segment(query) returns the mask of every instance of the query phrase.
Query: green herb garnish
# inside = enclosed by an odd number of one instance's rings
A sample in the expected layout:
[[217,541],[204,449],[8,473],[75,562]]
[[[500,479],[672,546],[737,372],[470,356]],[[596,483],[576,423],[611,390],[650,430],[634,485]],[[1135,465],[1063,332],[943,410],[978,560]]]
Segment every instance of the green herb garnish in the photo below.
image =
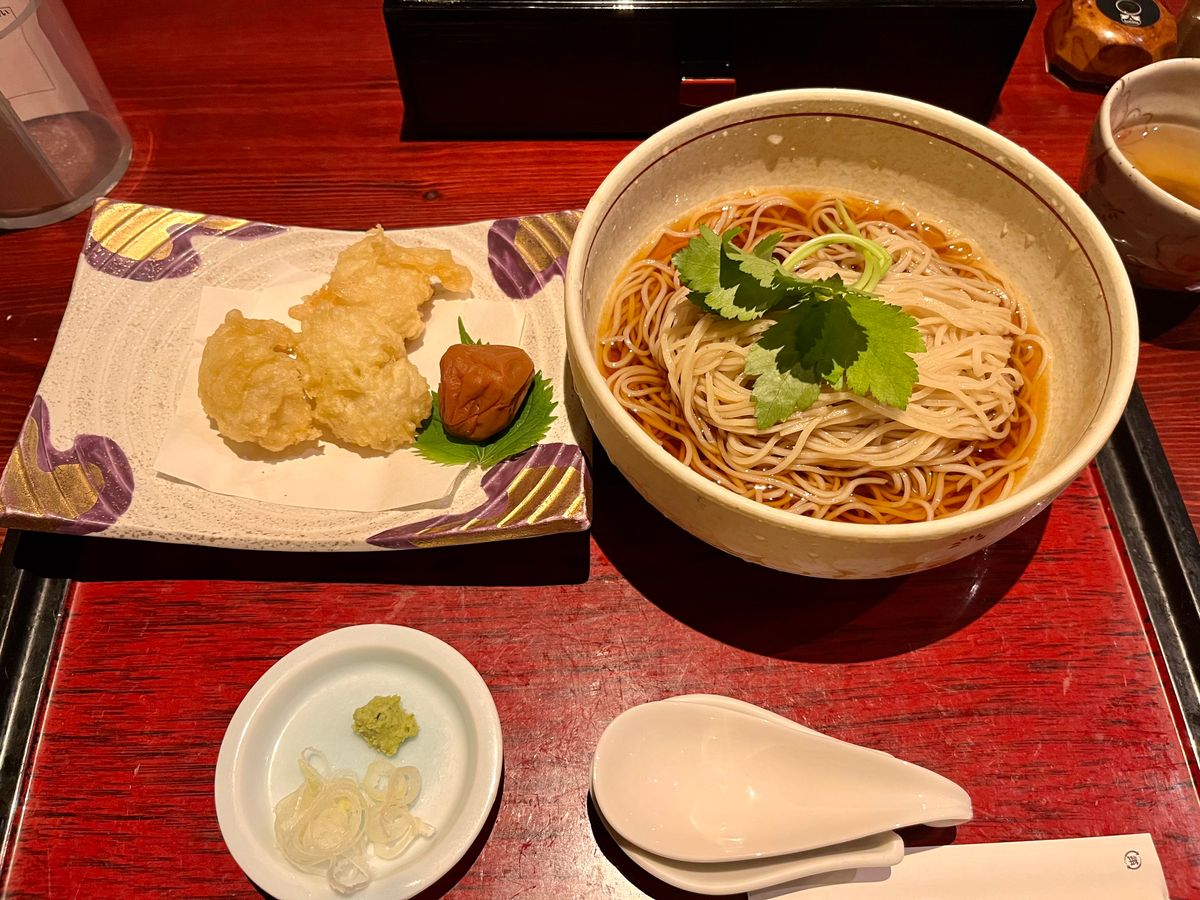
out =
[[556,417],[552,413],[556,406],[550,382],[543,378],[540,372],[536,372],[529,391],[516,418],[506,430],[484,442],[474,442],[450,435],[445,430],[440,417],[437,394],[433,392],[432,413],[417,436],[414,446],[417,452],[431,461],[446,465],[478,464],[485,469],[523,452],[539,443],[545,436]]
[[[430,461],[445,465],[459,465],[476,464],[486,469],[534,446],[542,440],[557,417],[552,414],[558,404],[553,398],[552,384],[538,371],[534,375],[529,391],[516,418],[504,431],[483,442],[474,442],[448,434],[441,420],[437,392],[432,392],[432,413],[416,436],[414,449]],[[483,343],[470,338],[460,317],[458,324],[461,344]]]
[[460,343],[469,345],[482,343],[483,342],[472,339],[466,329],[461,316],[457,320],[458,329],[460,337]]
[[[739,231],[733,228],[719,236],[707,226],[672,258],[692,301],[710,313],[737,321],[753,321],[773,312],[776,321],[748,350],[744,372],[755,379],[752,392],[757,427],[764,430],[811,406],[818,399],[821,384],[875,398],[878,402],[904,410],[919,375],[911,354],[926,351],[915,318],[870,293],[892,264],[889,252],[879,244],[863,237],[839,205],[847,231],[819,236],[792,251],[781,264],[772,255],[782,235],[776,232],[761,239],[749,252],[731,243]],[[849,245],[863,254],[863,275],[849,287],[837,276],[821,280],[804,279],[791,271],[803,259],[830,243]]]
[[782,234],[775,233],[762,240],[748,253],[731,242],[741,229],[731,229],[719,236],[707,226],[701,225],[699,235],[675,255],[674,262],[690,292],[689,298],[698,305],[725,318],[749,321],[758,318],[781,303],[791,282],[800,281],[789,276],[770,255]]

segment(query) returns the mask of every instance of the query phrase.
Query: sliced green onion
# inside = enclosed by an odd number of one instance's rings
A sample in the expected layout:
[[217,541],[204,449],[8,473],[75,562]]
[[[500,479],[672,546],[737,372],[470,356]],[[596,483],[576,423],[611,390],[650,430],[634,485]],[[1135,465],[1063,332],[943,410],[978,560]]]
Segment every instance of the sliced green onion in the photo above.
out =
[[[782,263],[782,268],[793,272],[801,261],[826,246],[837,244],[845,244],[861,252],[864,260],[863,271],[853,288],[870,292],[886,274],[892,262],[890,254],[887,250],[875,241],[862,237],[860,233],[836,232],[816,237],[792,251]],[[845,213],[844,207],[839,209],[840,215]]]
[[849,214],[840,198],[835,198],[835,207],[845,231],[857,237],[862,237],[861,233],[857,226]]

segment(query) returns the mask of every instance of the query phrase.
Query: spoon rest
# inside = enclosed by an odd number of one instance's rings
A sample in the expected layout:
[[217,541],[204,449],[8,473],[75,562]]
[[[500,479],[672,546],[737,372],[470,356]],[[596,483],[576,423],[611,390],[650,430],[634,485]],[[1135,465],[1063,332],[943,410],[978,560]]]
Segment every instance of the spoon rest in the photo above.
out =
[[902,861],[904,854],[904,842],[893,832],[872,835],[842,844],[799,853],[758,859],[715,863],[688,863],[654,855],[623,837],[599,814],[600,821],[624,853],[641,868],[665,883],[683,890],[706,895],[726,895],[746,893],[779,885],[815,875],[869,867],[889,868]]
[[717,863],[801,853],[916,824],[955,825],[971,818],[971,802],[965,791],[944,777],[886,754],[831,738],[770,714],[753,716],[737,705],[709,700],[664,700],[633,707],[613,720],[600,738],[593,758],[592,793],[601,814],[624,839],[657,856],[688,863]]

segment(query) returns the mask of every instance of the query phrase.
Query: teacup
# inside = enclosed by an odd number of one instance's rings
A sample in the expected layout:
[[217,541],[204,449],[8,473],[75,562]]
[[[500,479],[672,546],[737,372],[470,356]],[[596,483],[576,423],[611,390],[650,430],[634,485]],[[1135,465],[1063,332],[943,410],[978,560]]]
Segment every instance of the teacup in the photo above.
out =
[[1082,194],[1113,240],[1133,281],[1144,286],[1171,290],[1200,291],[1200,209],[1187,203],[1155,184],[1132,164],[1117,144],[1116,135],[1126,128],[1171,124],[1200,128],[1200,58],[1180,58],[1155,63],[1132,72],[1116,82],[1105,97],[1091,133],[1082,182]]

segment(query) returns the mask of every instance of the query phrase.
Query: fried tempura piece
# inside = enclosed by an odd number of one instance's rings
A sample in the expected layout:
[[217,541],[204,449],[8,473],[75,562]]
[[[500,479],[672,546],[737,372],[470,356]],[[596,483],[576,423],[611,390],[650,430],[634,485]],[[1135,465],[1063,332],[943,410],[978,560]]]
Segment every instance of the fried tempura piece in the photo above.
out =
[[319,437],[310,406],[304,394],[301,370],[297,361],[290,356],[298,335],[279,322],[268,320],[246,319],[239,310],[230,310],[223,322],[206,341],[200,364],[198,393],[203,407],[221,434],[230,440],[255,443],[270,451],[281,451],[298,443]]
[[[470,290],[472,283],[472,276],[469,269],[455,262],[450,251],[444,249],[420,247],[404,247],[391,242],[393,250],[389,252],[389,261],[393,261],[398,265],[408,266],[437,279],[447,291],[464,292]],[[380,225],[375,227],[382,236]],[[368,234],[375,234],[374,230]]]
[[431,398],[428,383],[407,357],[403,338],[385,321],[367,308],[326,303],[308,307],[295,351],[304,376],[305,391],[314,405],[314,417],[339,441],[388,452],[412,443],[418,426],[431,412]]
[[434,295],[432,279],[436,278],[446,290],[465,291],[472,287],[471,271],[454,262],[450,251],[430,248],[408,248],[399,246],[384,234],[382,227],[376,226],[361,239],[341,252],[327,283],[289,312],[300,321],[305,321],[312,309],[327,305],[336,305],[368,309],[388,323],[407,341],[417,337],[425,330],[420,308]]

